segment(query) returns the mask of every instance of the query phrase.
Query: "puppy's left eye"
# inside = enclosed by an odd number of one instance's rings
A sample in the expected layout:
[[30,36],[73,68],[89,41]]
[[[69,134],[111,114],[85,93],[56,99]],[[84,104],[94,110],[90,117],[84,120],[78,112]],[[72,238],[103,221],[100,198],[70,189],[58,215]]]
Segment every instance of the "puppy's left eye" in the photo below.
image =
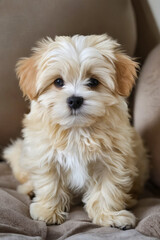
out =
[[64,80],[60,78],[59,78],[54,81],[54,85],[58,88],[62,88],[64,85]]
[[90,78],[88,81],[87,86],[91,88],[93,88],[99,85],[99,81],[98,80],[94,78]]

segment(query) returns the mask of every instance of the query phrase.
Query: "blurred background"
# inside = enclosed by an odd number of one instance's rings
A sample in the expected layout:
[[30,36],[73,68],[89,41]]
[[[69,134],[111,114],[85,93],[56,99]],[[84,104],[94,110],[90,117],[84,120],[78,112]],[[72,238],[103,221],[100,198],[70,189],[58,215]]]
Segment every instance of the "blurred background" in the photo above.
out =
[[137,81],[137,86],[130,100],[133,116],[133,123],[144,139],[149,148],[153,158],[152,162],[154,171],[153,178],[156,184],[160,186],[160,147],[160,98],[159,94],[160,86],[160,49],[159,45],[160,39],[160,0],[63,0],[18,0],[14,1],[6,0],[0,0],[0,28],[1,32],[0,37],[0,143],[1,149],[9,143],[10,139],[14,139],[20,135],[21,123],[24,113],[28,111],[27,104],[24,100],[18,86],[18,81],[15,74],[15,65],[18,58],[22,57],[29,56],[31,47],[35,46],[35,42],[44,37],[49,36],[53,38],[57,35],[92,34],[99,34],[106,33],[116,39],[120,43],[127,54],[133,57],[137,57],[138,61],[141,63],[142,71]]

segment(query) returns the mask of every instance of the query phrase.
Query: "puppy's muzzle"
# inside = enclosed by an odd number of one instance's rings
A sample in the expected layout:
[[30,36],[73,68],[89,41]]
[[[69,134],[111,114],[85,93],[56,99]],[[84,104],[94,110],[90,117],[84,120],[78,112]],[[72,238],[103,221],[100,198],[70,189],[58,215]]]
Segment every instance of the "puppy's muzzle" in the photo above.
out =
[[74,109],[74,110],[78,109],[82,106],[84,98],[83,100],[83,97],[77,96],[73,96],[75,95],[72,96],[67,99],[67,103],[70,109]]

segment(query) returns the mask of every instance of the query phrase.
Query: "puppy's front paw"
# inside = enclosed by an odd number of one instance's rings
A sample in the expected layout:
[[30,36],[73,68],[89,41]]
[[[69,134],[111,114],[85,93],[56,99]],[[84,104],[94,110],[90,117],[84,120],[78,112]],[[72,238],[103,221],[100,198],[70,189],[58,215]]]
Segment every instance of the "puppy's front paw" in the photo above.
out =
[[126,230],[134,227],[136,223],[136,219],[134,215],[130,212],[126,210],[122,210],[120,211],[104,213],[98,216],[95,216],[95,218],[93,218],[93,222],[100,225],[105,226],[109,226],[118,228],[124,230]]
[[35,220],[38,220],[46,222],[48,224],[60,224],[64,222],[66,215],[66,213],[57,208],[55,209],[45,207],[43,204],[39,203],[32,203],[30,206],[30,213],[31,217]]
[[126,210],[120,210],[122,211],[118,211],[113,214],[111,222],[113,222],[109,225],[112,227],[115,227],[120,229],[125,230],[135,227],[136,221],[136,217],[130,212]]

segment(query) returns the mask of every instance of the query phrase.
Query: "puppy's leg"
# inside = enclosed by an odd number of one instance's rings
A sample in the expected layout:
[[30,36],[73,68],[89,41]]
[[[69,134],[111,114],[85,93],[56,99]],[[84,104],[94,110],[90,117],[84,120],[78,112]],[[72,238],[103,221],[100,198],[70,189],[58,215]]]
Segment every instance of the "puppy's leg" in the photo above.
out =
[[28,179],[28,174],[20,165],[20,158],[23,146],[23,141],[22,139],[18,139],[11,144],[11,145],[4,149],[3,153],[3,157],[11,167],[14,175],[17,180],[21,183],[25,183]]
[[108,171],[103,165],[103,169],[99,169],[95,175],[91,179],[91,184],[84,196],[83,201],[85,205],[86,210],[89,216],[93,221],[93,223],[104,226],[113,226],[122,229],[127,229],[131,228],[135,226],[136,220],[135,216],[130,212],[125,209],[129,203],[131,205],[132,200],[130,195],[127,193],[131,186],[132,186],[132,182],[129,176],[118,176],[119,174],[113,171]]
[[36,220],[40,220],[44,221],[48,224],[60,224],[65,220],[66,214],[65,210],[68,211],[70,207],[70,197],[69,193],[66,188],[63,181],[58,173],[56,169],[57,168],[50,170],[44,168],[34,173],[32,177],[32,181],[34,186],[34,191],[36,196],[30,206],[30,214],[32,218]]
[[31,181],[28,180],[28,181],[22,184],[17,187],[17,190],[19,193],[26,194],[30,195],[33,190],[33,186]]

